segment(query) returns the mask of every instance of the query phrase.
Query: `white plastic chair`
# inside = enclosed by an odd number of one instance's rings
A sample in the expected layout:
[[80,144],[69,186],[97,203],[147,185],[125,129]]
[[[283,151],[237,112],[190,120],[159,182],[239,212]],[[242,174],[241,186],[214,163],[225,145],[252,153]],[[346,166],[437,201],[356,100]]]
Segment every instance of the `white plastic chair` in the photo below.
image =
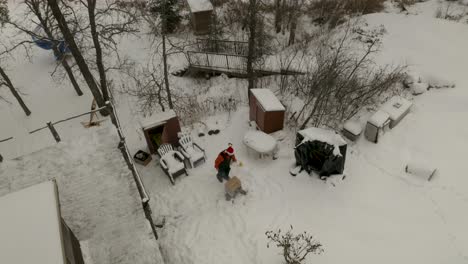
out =
[[173,185],[175,184],[175,177],[185,173],[188,177],[188,173],[185,166],[184,160],[184,156],[178,151],[173,150],[172,145],[168,144],[164,144],[159,147],[157,151],[161,158],[160,160],[160,164],[163,170],[168,176],[170,180]]
[[181,147],[181,152],[185,158],[189,160],[191,167],[193,168],[202,161],[206,163],[206,157],[205,150],[202,148],[197,144],[193,142],[191,137],[187,135],[183,135],[179,140],[179,143]]

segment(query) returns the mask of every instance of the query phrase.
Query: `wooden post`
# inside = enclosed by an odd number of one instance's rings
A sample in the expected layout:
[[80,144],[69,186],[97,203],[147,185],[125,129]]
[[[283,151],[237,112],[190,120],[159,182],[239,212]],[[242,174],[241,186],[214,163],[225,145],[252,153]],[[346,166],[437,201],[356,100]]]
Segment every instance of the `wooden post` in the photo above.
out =
[[49,128],[57,143],[61,141],[60,137],[53,125],[52,122],[48,122],[47,125]]
[[204,53],[206,54],[207,65],[205,66],[210,66],[209,62],[208,53]]
[[227,69],[231,69],[229,67],[228,56],[226,53],[225,58],[226,56],[226,61]]

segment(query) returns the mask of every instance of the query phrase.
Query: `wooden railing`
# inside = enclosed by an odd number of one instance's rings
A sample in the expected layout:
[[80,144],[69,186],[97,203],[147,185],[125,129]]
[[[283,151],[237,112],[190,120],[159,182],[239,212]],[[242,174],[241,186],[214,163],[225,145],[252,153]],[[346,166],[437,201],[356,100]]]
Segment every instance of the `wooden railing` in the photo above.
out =
[[188,56],[189,65],[193,67],[223,70],[241,72],[246,72],[246,68],[247,58],[244,56],[228,54],[224,54],[208,52],[194,52],[191,51],[187,52]]
[[248,42],[221,40],[201,39],[197,39],[197,45],[198,51],[205,52],[223,54],[233,55],[248,56]]

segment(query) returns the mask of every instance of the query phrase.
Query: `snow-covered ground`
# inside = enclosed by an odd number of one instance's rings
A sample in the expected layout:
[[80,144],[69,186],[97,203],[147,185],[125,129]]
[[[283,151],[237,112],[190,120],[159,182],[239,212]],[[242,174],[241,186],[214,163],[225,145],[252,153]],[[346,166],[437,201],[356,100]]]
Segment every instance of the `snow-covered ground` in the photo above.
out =
[[[139,166],[147,190],[151,196],[151,205],[155,219],[165,219],[165,225],[159,232],[159,242],[166,264],[210,263],[282,263],[279,249],[266,247],[265,231],[293,226],[296,231],[309,231],[324,245],[325,252],[319,256],[311,256],[312,263],[468,263],[468,234],[464,225],[468,220],[468,193],[466,189],[468,180],[463,172],[464,150],[468,148],[468,126],[464,121],[468,112],[468,80],[466,73],[468,66],[468,24],[435,18],[436,0],[410,7],[410,14],[382,13],[364,16],[370,26],[385,26],[382,51],[376,59],[379,64],[407,63],[411,71],[423,80],[444,79],[457,84],[453,89],[433,89],[412,99],[413,105],[411,112],[399,125],[384,135],[376,145],[361,137],[358,142],[349,144],[346,166],[346,179],[334,178],[325,183],[312,176],[301,174],[293,178],[288,171],[294,160],[293,151],[294,133],[287,130],[274,136],[281,139],[277,161],[266,158],[261,160],[249,155],[241,142],[248,129],[248,107],[242,106],[234,113],[211,117],[209,123],[218,122],[221,134],[193,139],[206,148],[208,162],[189,171],[189,176],[181,176],[173,187],[155,160],[146,167]],[[19,59],[9,62],[12,79],[24,89],[26,102],[30,103],[34,114],[26,119],[17,105],[0,105],[0,140],[13,135],[15,140],[0,144],[0,153],[9,159],[55,144],[48,130],[31,135],[26,133],[51,121],[89,110],[91,102],[89,92],[78,98],[66,82],[59,84],[52,82],[49,76],[55,65],[51,53],[34,50],[32,62]],[[232,142],[243,167],[233,167],[231,174],[240,178],[249,195],[236,198],[233,203],[224,201],[224,188],[216,179],[213,164],[217,154],[226,147],[228,142]],[[132,152],[146,147],[134,101],[126,95],[116,94],[121,121]],[[245,81],[220,77],[196,83],[189,79],[173,77],[172,82],[179,86],[206,90],[211,96],[232,93],[245,98]],[[438,169],[431,183],[407,174],[403,170],[409,161],[422,159]],[[65,142],[87,132],[77,121],[58,127]],[[144,58],[146,50],[134,47],[143,44],[126,41],[122,46],[133,58]],[[0,183],[9,185],[11,180],[0,163]],[[127,238],[129,244],[139,240]],[[41,157],[44,162],[51,157]]]

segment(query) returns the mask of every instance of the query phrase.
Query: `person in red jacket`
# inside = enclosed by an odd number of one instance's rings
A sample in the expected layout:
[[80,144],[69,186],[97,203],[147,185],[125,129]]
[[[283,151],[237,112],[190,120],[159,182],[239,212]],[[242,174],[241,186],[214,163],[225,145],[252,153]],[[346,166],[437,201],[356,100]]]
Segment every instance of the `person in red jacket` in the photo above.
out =
[[222,183],[224,179],[225,180],[227,181],[230,179],[229,175],[231,162],[236,162],[237,160],[234,154],[234,150],[231,143],[228,143],[228,148],[224,150],[220,153],[219,154],[215,161],[215,168],[216,168],[218,172],[216,176],[218,180]]

